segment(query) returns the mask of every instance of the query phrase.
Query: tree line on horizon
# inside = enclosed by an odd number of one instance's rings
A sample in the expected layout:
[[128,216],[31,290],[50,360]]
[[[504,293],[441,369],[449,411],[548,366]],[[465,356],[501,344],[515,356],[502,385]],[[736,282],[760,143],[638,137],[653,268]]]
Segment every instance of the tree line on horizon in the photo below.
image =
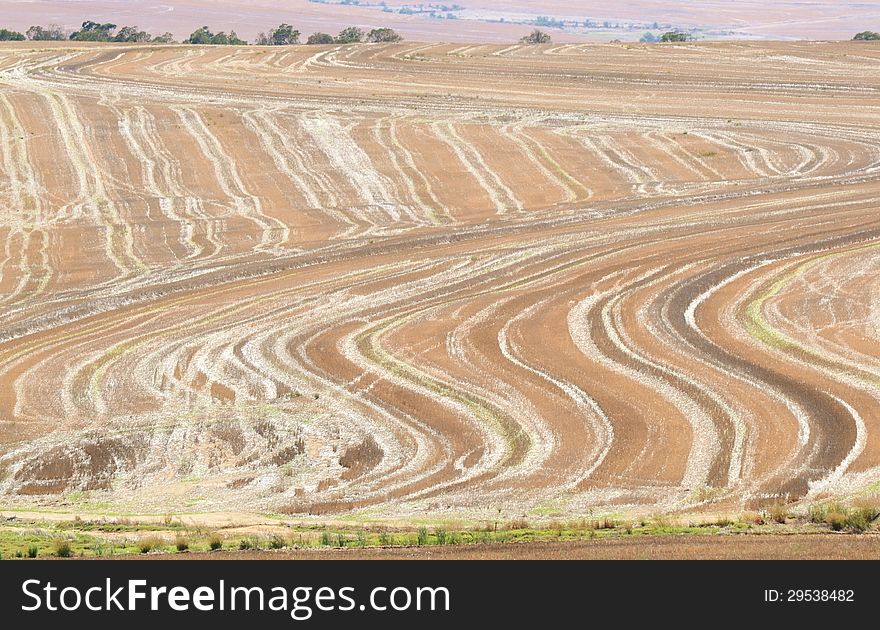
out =
[[[97,22],[90,20],[83,22],[79,30],[71,32],[56,24],[45,26],[31,26],[24,34],[4,28],[0,29],[0,41],[83,41],[129,43],[177,43],[170,32],[155,37],[135,26],[124,26],[120,28],[115,24]],[[344,29],[336,36],[320,32],[314,33],[307,38],[306,44],[395,43],[403,39],[397,32],[390,28],[378,28],[367,30],[352,26]],[[247,41],[240,38],[232,29],[228,34],[224,31],[214,32],[207,26],[201,26],[180,43],[198,45],[248,45]],[[301,32],[285,22],[267,33],[260,33],[255,41],[256,45],[270,45],[279,46],[300,44]]]
[[[640,42],[645,43],[663,43],[686,42],[693,41],[694,37],[690,33],[679,30],[664,33],[658,36],[650,32],[646,33],[641,37]],[[548,44],[552,43],[551,36],[545,32],[535,28],[532,33],[520,39],[520,44]],[[871,31],[864,31],[856,34],[853,38],[854,41],[880,41],[880,33]]]
[[[177,43],[170,31],[155,37],[135,26],[124,26],[118,29],[116,24],[88,20],[82,23],[79,30],[70,32],[55,24],[47,26],[31,26],[23,33],[0,27],[0,41],[84,41],[130,43]],[[336,36],[321,32],[310,34],[305,43],[309,45],[367,43],[389,43],[400,42],[403,38],[391,28],[378,28],[367,31],[361,28],[352,26],[344,29]],[[208,26],[202,26],[180,43],[196,45],[248,45],[248,42],[238,37],[235,31],[214,33]],[[283,46],[300,44],[301,32],[289,24],[283,23],[277,27],[258,34],[255,45],[266,46]],[[644,43],[692,42],[693,36],[687,32],[676,30],[657,35],[648,32],[639,40]],[[519,44],[552,44],[552,37],[547,33],[537,28],[520,39]],[[853,36],[854,41],[880,41],[880,32],[864,31]]]
[[[32,26],[24,34],[0,28],[0,41],[22,41],[26,39],[36,41],[88,41],[130,43],[177,43],[170,32],[154,37],[135,26],[124,26],[118,30],[116,24],[85,21],[78,31],[69,33],[56,24],[46,27]],[[346,27],[336,36],[321,32],[310,34],[305,43],[309,45],[367,43],[389,43],[400,42],[403,38],[391,28],[378,28],[367,31],[358,27]],[[234,30],[214,32],[207,26],[201,26],[180,43],[195,45],[248,45],[247,41],[240,38]],[[283,46],[300,44],[301,32],[289,24],[284,23],[266,32],[259,33],[254,43],[261,46]],[[671,31],[658,36],[648,33],[642,37],[642,42],[684,42],[693,39],[689,34],[681,31]],[[529,45],[536,44],[552,44],[552,37],[541,29],[534,29],[531,33],[521,38],[518,43]],[[872,39],[871,34],[880,37],[877,33],[866,32],[858,34],[855,39]]]
[[[658,43],[687,42],[693,40],[693,36],[686,32],[677,30],[666,32],[659,36],[647,32],[640,40],[643,43]],[[528,45],[541,44],[548,44],[552,43],[552,39],[549,34],[539,29],[534,29],[530,34],[521,38],[519,43]]]
[[[310,35],[305,43],[311,45],[328,44],[375,43],[393,43],[402,41],[402,37],[391,28],[379,28],[366,31],[358,27],[346,27],[335,37],[327,33],[317,32]],[[282,24],[277,28],[270,30],[268,34],[264,33],[259,34],[256,41],[256,45],[288,45],[299,44],[301,33],[288,24]]]

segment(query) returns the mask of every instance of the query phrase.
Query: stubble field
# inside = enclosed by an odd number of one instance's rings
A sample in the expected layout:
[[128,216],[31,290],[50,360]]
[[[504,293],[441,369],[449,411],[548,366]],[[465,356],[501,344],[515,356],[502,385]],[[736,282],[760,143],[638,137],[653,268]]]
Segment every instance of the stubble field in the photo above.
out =
[[283,514],[290,518],[400,523],[564,518],[596,514],[731,514],[775,504],[875,498],[880,478],[880,269],[877,171],[880,166],[880,48],[856,43],[506,46],[412,44],[268,48],[13,44],[0,51],[0,506],[19,511],[110,514]]

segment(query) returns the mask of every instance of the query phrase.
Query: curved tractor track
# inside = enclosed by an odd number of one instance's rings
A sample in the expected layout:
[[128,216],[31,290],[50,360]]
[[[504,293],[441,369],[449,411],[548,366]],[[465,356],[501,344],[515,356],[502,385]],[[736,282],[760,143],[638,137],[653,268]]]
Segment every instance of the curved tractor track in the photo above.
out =
[[880,130],[880,48],[850,44],[737,44],[667,46],[467,46],[417,44],[283,48],[6,46],[0,50],[0,487],[3,503],[20,507],[97,504],[144,512],[231,510],[375,518],[575,515],[592,510],[647,513],[734,509],[871,492],[880,480]]

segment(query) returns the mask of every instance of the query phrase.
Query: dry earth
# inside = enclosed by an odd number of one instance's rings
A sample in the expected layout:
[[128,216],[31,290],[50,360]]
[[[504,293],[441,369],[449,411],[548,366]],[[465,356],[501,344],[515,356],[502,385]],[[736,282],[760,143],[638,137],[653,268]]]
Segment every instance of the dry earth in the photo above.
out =
[[234,559],[247,560],[544,560],[871,560],[880,560],[880,541],[875,537],[855,537],[844,535],[785,535],[685,536],[642,536],[601,541],[538,542],[514,544],[492,544],[398,548],[392,549],[305,550],[274,552],[224,552],[116,557],[125,559],[224,560]]
[[325,519],[496,519],[503,516],[554,517],[589,513],[733,512],[781,500],[804,501],[871,494],[880,486],[880,218],[880,47],[855,43],[515,46],[412,44],[267,48],[5,45],[0,51],[0,498],[5,508],[98,512],[276,512]]

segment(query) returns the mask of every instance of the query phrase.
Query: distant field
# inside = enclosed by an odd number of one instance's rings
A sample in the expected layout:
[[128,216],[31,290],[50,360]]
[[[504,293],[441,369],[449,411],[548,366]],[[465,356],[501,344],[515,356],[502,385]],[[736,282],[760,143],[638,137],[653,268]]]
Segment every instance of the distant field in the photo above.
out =
[[[72,28],[87,19],[137,25],[158,34],[169,30],[182,38],[205,23],[219,30],[233,29],[248,39],[281,22],[291,23],[305,33],[324,31],[335,33],[348,24],[395,27],[409,39],[429,41],[514,42],[529,28],[524,24],[541,16],[582,23],[580,28],[550,29],[558,41],[574,42],[587,40],[638,39],[646,29],[658,32],[664,28],[698,28],[702,34],[715,38],[812,39],[849,39],[860,30],[880,30],[880,2],[874,0],[859,2],[838,2],[826,0],[763,2],[748,0],[679,1],[637,0],[622,2],[607,0],[559,0],[525,1],[474,0],[432,4],[463,7],[454,11],[435,11],[435,18],[425,14],[401,15],[398,9],[419,4],[400,1],[386,1],[392,12],[382,12],[379,1],[361,0],[362,6],[342,5],[334,0],[321,3],[302,0],[169,0],[155,4],[133,3],[127,0],[97,0],[86,3],[69,0],[0,0],[0,26],[24,29],[33,24],[58,23]],[[591,27],[583,27],[583,22],[590,19]],[[458,20],[444,19],[452,13]],[[614,29],[604,28],[607,21]],[[652,28],[656,21],[662,28]]]
[[57,517],[196,514],[223,528],[226,514],[276,515],[305,525],[335,523],[465,528],[522,520],[543,528],[556,519],[649,519],[665,514],[731,516],[788,503],[802,520],[816,504],[877,505],[880,488],[880,214],[880,46],[850,42],[539,46],[418,44],[264,48],[34,44],[0,46],[0,508]]

